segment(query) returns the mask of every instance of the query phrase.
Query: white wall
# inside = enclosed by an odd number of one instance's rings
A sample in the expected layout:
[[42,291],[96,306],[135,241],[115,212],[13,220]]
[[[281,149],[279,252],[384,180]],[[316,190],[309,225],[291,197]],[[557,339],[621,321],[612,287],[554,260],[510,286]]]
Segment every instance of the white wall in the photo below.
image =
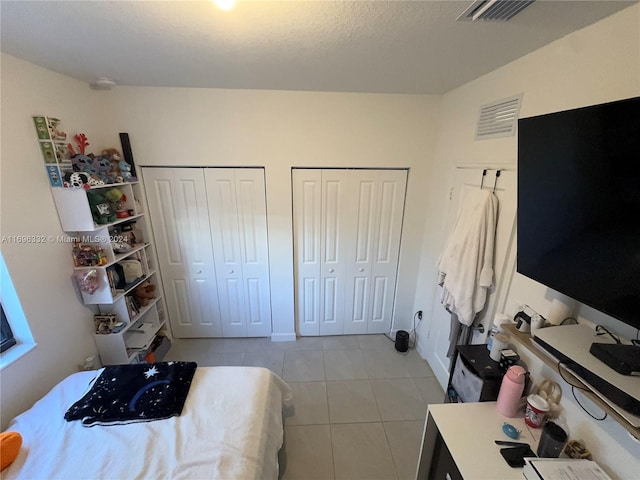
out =
[[395,313],[395,328],[409,328],[413,317],[413,306],[424,222],[423,211],[428,191],[425,187],[428,181],[439,112],[439,97],[426,96],[241,90],[119,87],[108,93],[110,107],[115,111],[106,131],[129,133],[136,165],[265,166],[271,273],[273,331],[275,335],[291,335],[295,332],[291,184],[291,167],[405,167],[410,169],[402,240]]
[[[54,205],[31,116],[39,113],[63,119],[68,134],[76,134],[81,127],[92,145],[100,145],[100,128],[101,104],[85,84],[2,53],[1,60],[1,110],[2,116],[0,228],[1,236],[24,235],[63,235]],[[28,407],[64,377],[76,371],[86,357],[96,353],[92,332],[91,312],[81,305],[71,278],[73,265],[70,244],[49,242],[40,245],[1,243],[2,253],[35,340],[38,346],[16,362],[5,367],[1,373],[1,426],[3,430],[11,418]]]
[[[439,97],[421,96],[336,94],[327,93],[146,88],[117,88],[109,92],[90,90],[87,85],[3,53],[2,60],[2,94],[1,235],[62,235],[36,139],[31,115],[44,114],[61,118],[67,134],[86,133],[91,144],[88,150],[96,152],[111,146],[120,148],[118,132],[129,132],[137,165],[249,165],[266,167],[272,275],[273,326],[275,334],[292,334],[294,329],[290,167],[295,166],[352,167],[405,167],[410,169],[400,266],[395,328],[408,328],[411,321],[424,221],[422,213],[439,111]],[[49,243],[41,246],[2,244],[2,251],[38,347],[1,372],[2,396],[1,428],[67,375],[77,370],[85,357],[96,353],[90,320],[93,313],[81,303],[71,277],[72,260],[69,244]]]
[[[491,101],[524,92],[521,117],[525,117],[636,96],[640,95],[640,6],[635,5],[595,24],[572,34],[444,95],[442,99],[443,116],[437,141],[434,166],[428,188],[431,194],[427,203],[427,225],[434,226],[425,231],[415,307],[429,313],[434,298],[436,273],[434,265],[443,244],[444,211],[437,205],[445,205],[449,186],[443,179],[450,179],[455,164],[497,164],[515,167],[517,159],[517,137],[479,141],[474,141],[474,132],[479,106]],[[569,411],[577,438],[582,438],[594,452],[597,460],[609,471],[620,478],[633,478],[637,477],[639,447],[621,427],[611,420],[597,423],[584,414],[572,399],[570,391],[565,387],[563,403]],[[515,273],[511,282],[506,306],[508,311],[521,301],[530,305],[545,316],[556,293]],[[582,307],[578,312],[590,316],[589,320],[609,323],[622,332],[629,332],[622,324]],[[561,382],[549,369],[540,365],[531,365],[539,380],[542,376]],[[428,333],[429,324],[427,318],[420,328],[421,348]],[[520,233],[527,227],[519,226]]]

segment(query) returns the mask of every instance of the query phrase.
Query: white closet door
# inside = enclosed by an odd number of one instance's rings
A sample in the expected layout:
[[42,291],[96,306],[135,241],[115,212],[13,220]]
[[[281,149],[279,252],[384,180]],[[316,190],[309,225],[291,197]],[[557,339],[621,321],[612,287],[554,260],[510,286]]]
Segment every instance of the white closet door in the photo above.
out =
[[293,173],[294,219],[294,239],[296,278],[296,308],[298,331],[301,335],[330,335],[364,333],[380,333],[388,331],[391,323],[406,183],[406,171],[366,170],[319,170],[295,169]]
[[213,244],[219,295],[223,337],[266,336],[271,333],[271,319],[265,187],[263,169],[254,169],[210,168],[205,171],[211,233]]
[[344,170],[322,170],[321,231],[320,244],[321,248],[320,283],[320,316],[319,335],[335,335],[342,334],[344,329],[345,291],[347,282],[346,273],[348,253],[353,239],[350,224],[353,220],[351,213],[350,204],[353,200],[348,172]]
[[379,206],[378,199],[377,171],[357,170],[359,171],[345,171],[344,175],[349,178],[349,189],[352,193],[352,197],[346,206],[351,220],[346,226],[346,236],[352,240],[346,245],[346,268],[347,272],[346,297],[343,332],[347,334],[363,334],[367,333],[371,310],[371,279],[373,256]]
[[321,253],[322,171],[318,169],[294,169],[292,173],[293,191],[293,217],[294,239],[294,263],[296,286],[295,290],[296,294],[295,301],[298,333],[304,336],[319,335],[320,315],[320,289]]
[[220,336],[222,332],[212,249],[210,237],[207,201],[202,169],[144,168],[143,173],[153,233],[156,241],[162,281],[173,334],[178,338]]
[[396,282],[397,267],[404,207],[407,172],[403,170],[357,170],[347,172],[350,177],[350,189],[357,197],[350,203],[356,211],[348,213],[352,219],[350,225],[354,230],[347,260],[347,283],[345,311],[344,333],[350,334],[363,333],[384,333],[390,330]]

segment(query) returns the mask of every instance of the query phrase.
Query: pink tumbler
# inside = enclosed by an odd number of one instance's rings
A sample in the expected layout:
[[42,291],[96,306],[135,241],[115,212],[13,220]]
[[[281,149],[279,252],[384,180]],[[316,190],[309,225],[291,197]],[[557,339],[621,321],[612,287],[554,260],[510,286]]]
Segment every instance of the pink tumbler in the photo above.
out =
[[518,365],[514,365],[509,368],[503,378],[497,401],[497,410],[503,415],[511,418],[516,416],[521,398],[524,388],[526,374],[526,370],[522,367]]

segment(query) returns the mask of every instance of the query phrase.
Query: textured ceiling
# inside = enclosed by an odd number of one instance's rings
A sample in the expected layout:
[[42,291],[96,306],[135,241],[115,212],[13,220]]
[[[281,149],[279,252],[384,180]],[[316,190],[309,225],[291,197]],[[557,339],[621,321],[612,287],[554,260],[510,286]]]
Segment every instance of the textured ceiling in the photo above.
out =
[[231,12],[221,11],[208,1],[13,1],[1,0],[1,51],[90,83],[98,77],[107,77],[122,85],[397,93],[441,94],[470,81],[573,31],[595,22],[636,2],[539,0],[509,22],[457,22],[456,18],[472,1],[240,1]]

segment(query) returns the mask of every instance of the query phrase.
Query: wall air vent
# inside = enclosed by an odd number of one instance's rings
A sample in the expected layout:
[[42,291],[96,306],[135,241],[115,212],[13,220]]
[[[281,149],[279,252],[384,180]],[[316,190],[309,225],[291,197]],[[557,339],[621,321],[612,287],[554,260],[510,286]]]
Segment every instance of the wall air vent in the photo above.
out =
[[481,106],[478,121],[475,139],[480,140],[494,138],[513,136],[516,130],[523,93],[519,95],[495,101]]
[[505,21],[509,20],[533,3],[536,0],[477,0],[472,3],[461,15],[457,17],[457,21],[475,21],[479,20],[488,21]]

